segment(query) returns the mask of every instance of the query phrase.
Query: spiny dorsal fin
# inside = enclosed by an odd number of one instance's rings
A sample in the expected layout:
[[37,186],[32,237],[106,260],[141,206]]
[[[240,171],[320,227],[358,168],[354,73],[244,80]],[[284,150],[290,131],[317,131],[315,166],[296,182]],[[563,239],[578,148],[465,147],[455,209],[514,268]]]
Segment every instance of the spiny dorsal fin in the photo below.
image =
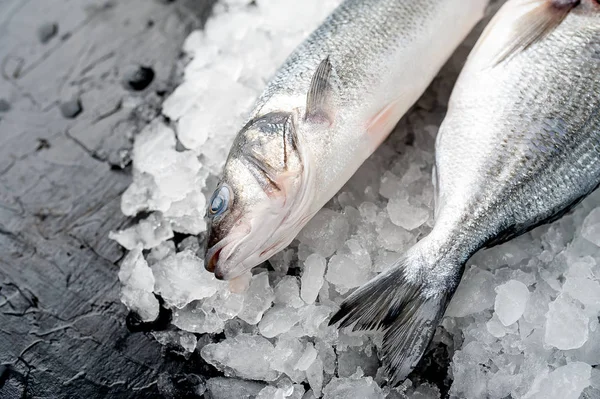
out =
[[581,2],[581,0],[536,0],[525,4],[538,3],[532,10],[521,16],[515,24],[515,30],[510,38],[497,57],[495,64],[499,64],[520,52],[525,50],[537,42],[543,39],[554,31],[561,23],[573,8],[577,7]]
[[331,100],[333,88],[330,81],[331,77],[332,67],[328,56],[318,66],[312,78],[308,92],[307,99],[305,119],[320,122],[324,120],[330,123],[333,122],[331,106]]

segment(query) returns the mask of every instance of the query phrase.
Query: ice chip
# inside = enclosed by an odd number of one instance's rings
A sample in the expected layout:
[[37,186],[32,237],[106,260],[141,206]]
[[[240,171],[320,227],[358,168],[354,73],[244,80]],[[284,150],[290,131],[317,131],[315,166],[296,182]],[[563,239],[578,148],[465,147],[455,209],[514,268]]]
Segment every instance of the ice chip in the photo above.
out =
[[301,281],[301,298],[308,304],[314,303],[324,282],[324,276],[326,265],[325,258],[317,254],[311,254],[305,261]]
[[545,333],[544,340],[546,344],[550,345],[562,350],[575,349],[584,345],[588,338],[588,330],[589,318],[580,307],[571,299],[566,295],[561,295],[549,305],[549,310],[546,315]]
[[155,279],[150,268],[142,255],[141,244],[127,254],[122,263],[119,273],[119,279],[123,285],[121,296],[121,300],[130,310],[134,311],[138,314],[142,321],[153,321],[159,316],[159,303],[153,293]]
[[306,371],[313,363],[317,358],[318,353],[313,344],[312,343],[308,343],[304,352],[296,364],[295,368],[302,371]]
[[422,226],[429,218],[430,211],[421,206],[416,206],[411,204],[407,198],[406,193],[402,193],[401,195],[395,196],[390,199],[387,206],[387,211],[392,222],[396,225],[410,231]]
[[277,305],[266,311],[259,323],[258,326],[260,332],[264,337],[271,338],[287,332],[296,324],[300,321],[300,313],[294,308]]
[[590,212],[583,222],[581,230],[581,234],[584,238],[592,243],[600,247],[600,208],[596,208]]
[[307,379],[312,390],[317,396],[320,396],[323,386],[324,379],[323,370],[323,364],[321,359],[317,357],[308,368],[306,372]]
[[344,215],[329,209],[323,208],[311,219],[298,235],[297,239],[324,257],[329,257],[338,249],[343,245],[348,235],[349,229],[349,224]]
[[297,308],[303,307],[305,305],[300,296],[300,288],[298,283],[298,279],[294,276],[285,276],[279,281],[275,287],[274,298],[274,304],[281,304],[292,307]]
[[256,397],[255,399],[284,399],[286,398],[285,393],[285,391],[276,387],[270,386],[266,386],[266,387],[262,389]]
[[187,334],[182,334],[180,338],[180,343],[181,347],[183,347],[185,351],[190,353],[194,352],[196,348],[197,340],[194,334],[189,333]]
[[401,184],[401,179],[399,178],[390,171],[386,171],[383,175],[381,179],[381,183],[380,187],[379,192],[384,198],[390,199],[398,195],[399,191],[405,189]]
[[157,246],[152,249],[148,255],[146,259],[149,265],[153,265],[159,261],[165,259],[166,257],[175,253],[175,245],[173,241],[164,241]]
[[546,399],[550,398],[571,399],[578,399],[585,388],[590,385],[591,369],[591,365],[580,362],[572,362],[553,371],[548,374],[542,374],[535,380],[532,387],[527,394],[522,397],[525,399]]
[[[493,274],[489,272],[476,267],[473,267],[465,272],[465,274],[460,283],[446,311],[446,316],[455,317],[463,317],[477,313],[490,308],[494,305],[494,298],[493,294],[495,285],[495,279]],[[477,298],[477,300],[472,299]]]
[[152,213],[147,219],[143,220],[136,225],[127,229],[109,233],[109,238],[117,241],[122,246],[130,251],[138,245],[142,245],[143,249],[150,249],[156,247],[162,242],[167,240],[173,237],[173,232],[170,225],[163,219],[161,213]]
[[208,380],[206,384],[207,390],[209,393],[211,399],[230,399],[234,398],[239,399],[254,399],[265,386],[265,384],[254,381],[248,381],[231,378],[217,377]]
[[178,308],[182,308],[192,301],[212,296],[227,283],[216,280],[213,274],[205,270],[202,260],[190,251],[186,250],[169,256],[153,265],[152,270],[156,280],[155,287],[155,291],[161,295],[167,304]]
[[183,330],[198,333],[218,333],[224,330],[224,322],[209,306],[205,306],[199,301],[194,301],[187,305],[181,309],[175,309],[173,313],[173,324]]
[[574,277],[568,276],[563,287],[563,291],[573,298],[576,299],[583,304],[588,312],[591,316],[598,313],[600,310],[600,282],[584,277]]
[[504,326],[508,326],[519,320],[524,313],[530,293],[526,285],[519,281],[511,280],[496,288],[496,296],[494,308],[496,314]]
[[381,388],[375,383],[371,377],[362,377],[358,378],[354,376],[349,378],[333,378],[329,384],[323,389],[323,399],[345,399],[350,398],[373,399],[384,399],[385,396]]
[[345,247],[330,259],[325,278],[330,282],[335,285],[338,292],[345,293],[351,288],[357,287],[367,282],[371,276],[371,261],[370,256],[357,240],[352,239],[347,241]]
[[271,362],[270,360],[274,353],[274,346],[264,337],[245,334],[240,334],[233,338],[228,338],[219,343],[205,345],[201,351],[201,355],[204,360],[221,370],[226,372],[227,375],[256,380],[273,381],[279,377],[279,373],[271,368]]
[[349,377],[355,374],[360,369],[366,375],[374,377],[376,374],[379,367],[379,361],[373,352],[368,356],[362,348],[351,347],[338,353],[338,377]]
[[273,289],[270,287],[267,273],[264,272],[253,276],[249,287],[244,296],[244,305],[242,310],[238,315],[239,318],[250,324],[257,324],[261,319],[265,311],[271,307],[274,297]]

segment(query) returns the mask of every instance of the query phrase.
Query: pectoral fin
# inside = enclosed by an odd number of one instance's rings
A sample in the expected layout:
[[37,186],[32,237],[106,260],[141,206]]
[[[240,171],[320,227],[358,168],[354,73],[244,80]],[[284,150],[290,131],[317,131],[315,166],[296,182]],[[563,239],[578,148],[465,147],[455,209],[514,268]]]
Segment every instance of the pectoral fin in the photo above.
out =
[[312,78],[307,96],[305,119],[312,122],[323,123],[321,122],[333,123],[333,107],[332,103],[333,91],[333,86],[331,81],[332,77],[332,66],[328,56],[318,66]]

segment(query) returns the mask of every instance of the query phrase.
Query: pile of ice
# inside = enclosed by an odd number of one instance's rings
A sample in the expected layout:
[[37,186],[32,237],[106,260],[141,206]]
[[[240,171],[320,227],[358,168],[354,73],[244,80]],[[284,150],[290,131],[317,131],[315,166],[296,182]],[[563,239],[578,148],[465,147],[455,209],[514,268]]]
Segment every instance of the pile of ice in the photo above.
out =
[[[199,391],[207,390],[213,398],[330,398],[437,398],[444,393],[443,375],[433,385],[417,373],[395,390],[387,386],[378,356],[380,335],[351,332],[326,326],[330,317],[347,294],[383,270],[431,229],[433,194],[431,179],[434,139],[445,112],[453,82],[476,36],[462,46],[414,109],[399,125],[394,134],[302,231],[293,245],[270,260],[268,265],[256,269],[246,291],[237,294],[204,270],[200,238],[206,227],[203,218],[206,200],[212,191],[234,135],[265,82],[292,49],[331,11],[339,0],[260,0],[253,4],[229,0],[218,4],[204,31],[193,32],[183,47],[189,58],[183,83],[164,104],[163,113],[171,122],[156,121],[137,137],[133,153],[134,182],[123,196],[122,211],[129,216],[148,211],[151,215],[132,228],[111,235],[130,251],[121,265],[122,301],[145,321],[153,321],[160,311],[156,293],[172,311],[172,330],[153,333],[160,342],[179,345],[187,354],[198,350],[203,359],[231,378],[212,378]],[[479,253],[468,265],[463,280],[435,338],[435,345],[450,352],[451,398],[574,398],[600,394],[600,373],[593,367],[600,362],[600,220],[599,195],[594,195],[569,216],[497,248]],[[191,235],[175,244],[174,232]]]

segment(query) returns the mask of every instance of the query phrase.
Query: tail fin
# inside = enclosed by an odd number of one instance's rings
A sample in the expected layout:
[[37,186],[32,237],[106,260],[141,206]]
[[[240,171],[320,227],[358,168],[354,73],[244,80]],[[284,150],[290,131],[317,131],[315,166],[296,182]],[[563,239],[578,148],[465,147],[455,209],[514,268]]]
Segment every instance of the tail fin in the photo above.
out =
[[[440,284],[439,275],[433,285],[424,280],[423,276],[413,276],[411,272],[415,270],[432,270],[426,265],[409,265],[410,260],[422,261],[422,257],[402,258],[391,270],[381,274],[355,291],[342,303],[341,308],[330,321],[330,325],[341,321],[340,328],[354,324],[353,330],[384,330],[383,351],[383,361],[393,386],[399,383],[410,373],[422,356],[432,338],[435,331],[456,288],[462,268],[458,264],[451,268],[451,275]],[[448,275],[446,266],[443,274]]]

